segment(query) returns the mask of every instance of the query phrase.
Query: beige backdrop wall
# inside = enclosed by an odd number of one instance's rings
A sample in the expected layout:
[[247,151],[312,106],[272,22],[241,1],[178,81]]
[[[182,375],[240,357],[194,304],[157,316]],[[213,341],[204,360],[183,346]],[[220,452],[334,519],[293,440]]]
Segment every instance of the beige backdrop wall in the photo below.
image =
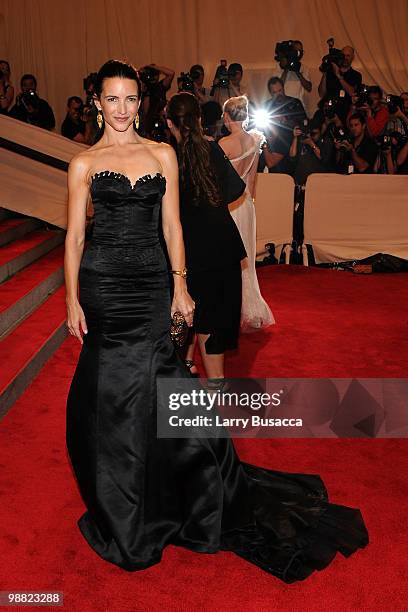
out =
[[78,2],[55,0],[0,0],[0,57],[10,60],[13,80],[17,88],[22,72],[32,72],[37,76],[39,94],[49,101],[55,111],[58,131],[65,112],[65,102],[69,95],[82,95],[82,79],[88,72],[97,70],[103,62],[112,57],[126,57],[138,66],[151,62],[168,66],[179,72],[198,62],[204,65],[210,82],[220,58],[241,62],[246,70],[246,80],[265,74],[274,64],[274,48],[276,41],[291,38],[303,39],[305,50],[304,63],[311,67],[315,96],[319,79],[318,67],[322,56],[326,51],[326,39],[335,36],[337,47],[349,44],[355,47],[357,52],[355,67],[363,72],[364,83],[377,83],[388,92],[400,92],[408,89],[408,0],[221,0],[85,0]]

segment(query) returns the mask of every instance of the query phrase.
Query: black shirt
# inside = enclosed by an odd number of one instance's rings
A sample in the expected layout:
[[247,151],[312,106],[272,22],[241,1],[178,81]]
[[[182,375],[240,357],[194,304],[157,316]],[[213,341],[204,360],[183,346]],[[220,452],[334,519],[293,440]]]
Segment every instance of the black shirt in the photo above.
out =
[[293,174],[296,184],[301,185],[305,184],[308,176],[314,173],[326,173],[332,171],[331,164],[333,149],[333,142],[328,136],[320,139],[315,143],[319,147],[321,158],[319,159],[309,145],[298,142],[297,153],[296,157],[291,160],[294,165],[294,170]]
[[80,119],[78,123],[73,121],[71,117],[68,114],[61,125],[61,134],[69,139],[73,140],[78,133],[85,134],[85,127],[86,127],[85,123]]
[[270,129],[266,128],[264,131],[268,143],[268,147],[271,152],[283,155],[283,158],[274,166],[268,169],[270,173],[291,173],[292,167],[288,156],[293,136],[293,128],[297,125],[301,126],[306,116],[303,105],[299,99],[289,96],[285,96],[278,99],[269,99],[265,104],[266,111],[270,114],[273,124]]
[[[334,97],[338,96],[340,92],[343,88],[337,76],[330,70],[328,70],[326,78],[326,98]],[[347,71],[341,73],[342,78],[351,86],[355,89],[362,83],[362,74],[350,67]],[[350,98],[350,96],[346,93],[346,97]]]
[[21,121],[49,130],[53,129],[55,126],[55,118],[52,110],[48,103],[44,99],[39,99],[37,112],[29,113],[22,102],[14,105],[9,113],[10,116]]
[[208,201],[195,200],[190,175],[187,173],[184,187],[180,186],[180,218],[183,230],[186,258],[186,268],[195,271],[200,271],[215,268],[221,268],[241,260],[246,257],[246,251],[238,229],[228,209],[228,204],[238,199],[245,189],[245,183],[240,178],[221,148],[215,141],[207,141],[210,148],[210,162],[215,174],[222,201],[220,205],[215,205]]
[[373,173],[373,167],[376,161],[378,154],[378,145],[368,136],[365,134],[361,142],[355,149],[358,156],[365,160],[368,164],[367,169],[363,172],[358,171],[352,157],[351,152],[345,151],[341,156],[339,164],[339,170],[343,172],[347,173],[349,164],[354,166],[354,172],[358,174],[369,173]]
[[289,152],[293,136],[293,131],[288,127],[280,126],[275,128],[274,135],[268,139],[268,147],[271,152],[283,155],[283,158],[274,166],[268,169],[269,173],[290,173],[292,169],[291,163],[289,157]]
[[[326,94],[325,98],[326,100],[339,97],[340,92],[341,90],[345,91],[345,97],[341,98],[336,107],[336,113],[341,120],[344,121],[351,105],[351,97],[344,89],[339,80],[331,70],[328,70],[326,78]],[[362,74],[350,67],[347,71],[341,74],[342,78],[351,86],[356,90],[362,84]]]

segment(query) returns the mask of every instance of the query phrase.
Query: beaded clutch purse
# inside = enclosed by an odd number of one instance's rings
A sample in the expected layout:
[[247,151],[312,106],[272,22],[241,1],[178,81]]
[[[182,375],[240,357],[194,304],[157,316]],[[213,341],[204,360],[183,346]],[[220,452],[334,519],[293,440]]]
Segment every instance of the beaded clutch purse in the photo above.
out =
[[182,313],[177,310],[173,315],[170,328],[170,333],[171,339],[177,347],[182,347],[185,343],[187,339],[188,331],[188,326],[184,317]]

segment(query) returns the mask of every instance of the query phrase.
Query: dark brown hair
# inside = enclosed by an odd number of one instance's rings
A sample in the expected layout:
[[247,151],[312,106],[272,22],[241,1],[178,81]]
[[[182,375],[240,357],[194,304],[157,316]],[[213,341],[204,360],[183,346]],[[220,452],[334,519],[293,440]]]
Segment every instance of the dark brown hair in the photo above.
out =
[[[115,77],[131,79],[135,81],[137,86],[138,97],[140,100],[141,94],[141,82],[136,68],[130,63],[125,60],[110,59],[102,65],[97,74],[94,85],[93,91],[99,99],[102,93],[104,79]],[[96,106],[93,105],[92,111],[95,135],[94,133],[93,144],[94,144],[102,137],[104,130],[104,123],[102,128],[97,127],[96,119],[97,111]]]
[[204,137],[200,121],[200,106],[198,100],[192,93],[182,92],[173,95],[170,99],[167,106],[167,116],[180,131],[181,141],[178,145],[178,154],[181,189],[186,188],[186,177],[190,175],[193,192],[193,198],[197,203],[201,200],[205,200],[216,206],[221,204],[221,199],[214,171],[211,165],[210,154],[210,143]]

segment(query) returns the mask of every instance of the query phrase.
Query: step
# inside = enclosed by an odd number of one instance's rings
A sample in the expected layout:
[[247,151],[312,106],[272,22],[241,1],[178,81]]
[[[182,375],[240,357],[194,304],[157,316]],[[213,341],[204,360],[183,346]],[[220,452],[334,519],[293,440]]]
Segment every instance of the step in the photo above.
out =
[[0,247],[20,238],[39,227],[44,223],[37,219],[28,217],[26,218],[7,218],[0,221]]
[[65,287],[63,286],[53,294],[18,326],[0,343],[0,362],[2,366],[0,370],[0,419],[5,415],[19,397],[29,385],[43,366],[68,335],[66,324]]
[[48,253],[4,282],[0,286],[0,339],[9,332],[24,318],[28,315],[64,282],[64,271],[63,267],[64,255],[64,245],[59,245]]
[[13,213],[10,211],[2,207],[0,207],[0,221],[7,219],[13,216]]
[[29,233],[28,235],[16,240],[0,249],[0,283],[18,272],[51,250],[65,241],[65,230],[36,230]]

